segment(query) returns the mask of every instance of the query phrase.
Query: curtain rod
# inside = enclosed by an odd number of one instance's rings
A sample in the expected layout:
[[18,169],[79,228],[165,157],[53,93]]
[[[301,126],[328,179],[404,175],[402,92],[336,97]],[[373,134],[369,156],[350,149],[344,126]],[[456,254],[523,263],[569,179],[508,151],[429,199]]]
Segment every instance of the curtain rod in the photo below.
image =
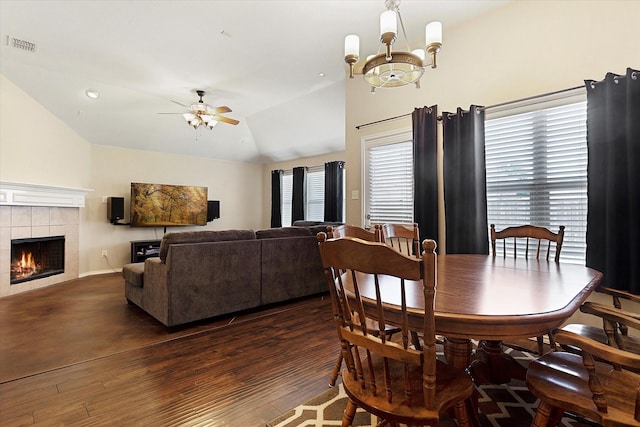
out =
[[405,117],[412,115],[412,113],[408,113],[406,114],[405,114],[389,118],[383,119],[376,121],[360,125],[355,126],[355,128],[359,130],[362,127],[369,126],[371,125],[380,123],[397,119]]
[[[519,99],[496,104],[485,107],[480,107],[481,110],[483,110],[500,107],[521,102],[532,100],[553,95],[561,94],[567,92],[573,91],[579,89],[584,88],[584,85],[581,85],[556,91],[538,95],[536,95]],[[359,125],[354,127],[358,130],[363,127],[398,119],[413,115],[412,112],[404,114]],[[442,116],[437,116],[438,121],[442,121]]]

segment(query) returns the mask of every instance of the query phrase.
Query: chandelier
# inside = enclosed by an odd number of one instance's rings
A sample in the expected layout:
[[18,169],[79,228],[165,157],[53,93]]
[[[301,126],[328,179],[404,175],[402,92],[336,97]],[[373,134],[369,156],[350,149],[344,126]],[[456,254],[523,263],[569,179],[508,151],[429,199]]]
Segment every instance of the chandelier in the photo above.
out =
[[[353,78],[355,73],[362,74],[369,85],[373,94],[377,88],[399,87],[414,83],[418,89],[420,85],[420,80],[426,67],[437,68],[436,57],[442,46],[442,26],[440,22],[431,22],[426,27],[426,48],[410,51],[404,26],[399,10],[400,0],[385,0],[386,11],[380,15],[380,40],[381,44],[377,54],[368,56],[361,69],[356,71],[355,66],[359,59],[359,37],[353,34],[345,36],[345,61],[349,66],[349,77]],[[393,51],[392,47],[397,37],[397,31],[398,21],[408,47],[406,51]],[[426,58],[427,53],[430,58]]]

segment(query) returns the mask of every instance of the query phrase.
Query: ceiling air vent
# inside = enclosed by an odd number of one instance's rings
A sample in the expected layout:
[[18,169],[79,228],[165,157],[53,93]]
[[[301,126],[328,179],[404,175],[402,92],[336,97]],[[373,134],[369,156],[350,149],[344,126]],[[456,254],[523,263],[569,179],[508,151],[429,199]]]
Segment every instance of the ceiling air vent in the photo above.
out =
[[7,36],[7,45],[14,48],[29,52],[35,52],[37,46],[35,43],[20,39],[9,36]]

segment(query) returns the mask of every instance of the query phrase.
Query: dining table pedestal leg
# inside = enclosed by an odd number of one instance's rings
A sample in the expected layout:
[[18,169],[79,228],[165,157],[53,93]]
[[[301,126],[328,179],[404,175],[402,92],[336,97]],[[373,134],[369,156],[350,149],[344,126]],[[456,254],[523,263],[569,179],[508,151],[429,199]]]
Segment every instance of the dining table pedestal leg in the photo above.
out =
[[526,368],[508,354],[504,353],[501,341],[488,340],[480,342],[474,359],[471,363],[469,369],[476,385],[485,384],[503,384],[508,383],[513,379],[525,380],[526,374]]
[[[473,345],[470,339],[464,339],[446,338],[443,345],[446,362],[448,365],[464,370],[468,368],[471,362],[471,360]],[[470,405],[467,409],[470,417],[471,425],[474,426],[480,426],[478,400],[479,395],[477,389],[474,389],[474,393],[471,400]],[[453,417],[452,411],[449,415]]]
[[473,346],[470,339],[463,339],[447,338],[444,342],[444,352],[447,364],[454,367],[464,370],[470,365]]

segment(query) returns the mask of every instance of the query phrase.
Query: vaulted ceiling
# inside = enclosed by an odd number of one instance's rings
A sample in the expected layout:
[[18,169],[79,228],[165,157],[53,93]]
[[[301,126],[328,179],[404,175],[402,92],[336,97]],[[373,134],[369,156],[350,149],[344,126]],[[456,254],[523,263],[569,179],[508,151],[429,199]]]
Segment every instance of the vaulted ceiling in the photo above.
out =
[[[237,161],[274,162],[344,150],[344,87],[346,66],[343,60],[343,39],[346,34],[360,34],[362,52],[377,52],[379,14],[385,10],[384,0],[291,0],[225,1],[69,0],[25,1],[0,0],[0,7],[0,72],[92,144],[202,156]],[[508,2],[503,0],[432,1],[404,0],[400,7],[410,43],[416,47],[423,43],[424,25],[433,20],[442,20],[445,46],[447,29]],[[204,101],[214,106],[227,105],[233,111],[224,115],[241,121],[237,127],[220,122],[213,130],[189,128],[181,115],[186,110],[172,100],[187,106],[197,101],[196,89],[206,90]],[[9,46],[10,37],[36,44],[35,52],[28,52]],[[93,101],[84,94],[87,89],[97,90],[101,96]]]

